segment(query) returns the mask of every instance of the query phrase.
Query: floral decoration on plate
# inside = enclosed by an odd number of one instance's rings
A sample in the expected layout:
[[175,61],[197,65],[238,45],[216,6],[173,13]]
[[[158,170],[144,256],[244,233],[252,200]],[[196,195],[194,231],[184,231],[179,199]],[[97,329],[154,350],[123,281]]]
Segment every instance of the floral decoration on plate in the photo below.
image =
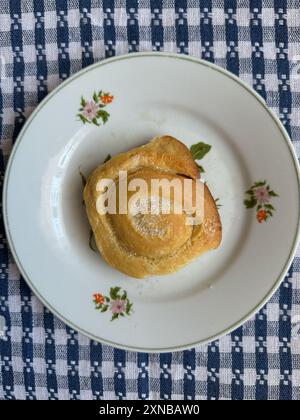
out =
[[200,173],[204,173],[205,171],[202,165],[195,161],[200,160],[202,160],[206,154],[210,151],[212,146],[203,142],[198,142],[200,143],[194,144],[190,147],[190,150]]
[[110,289],[109,296],[106,296],[96,292],[93,296],[93,301],[95,305],[95,309],[101,312],[107,312],[107,311],[111,312],[112,318],[111,316],[111,321],[118,319],[119,317],[123,317],[131,315],[132,311],[132,307],[133,305],[128,298],[127,292],[119,287],[115,287]]
[[104,108],[108,105],[113,102],[114,96],[107,92],[100,91],[98,92],[94,92],[92,100],[87,100],[82,96],[81,98],[79,112],[77,115],[84,124],[88,123],[89,124],[93,124],[97,126],[101,126],[101,121],[104,125],[107,122],[110,115]]
[[259,181],[254,183],[250,189],[246,191],[247,198],[243,201],[247,209],[256,207],[256,218],[259,223],[265,222],[270,218],[268,217],[273,217],[273,213],[275,210],[274,206],[270,203],[273,198],[279,195],[273,191],[267,183],[267,181]]

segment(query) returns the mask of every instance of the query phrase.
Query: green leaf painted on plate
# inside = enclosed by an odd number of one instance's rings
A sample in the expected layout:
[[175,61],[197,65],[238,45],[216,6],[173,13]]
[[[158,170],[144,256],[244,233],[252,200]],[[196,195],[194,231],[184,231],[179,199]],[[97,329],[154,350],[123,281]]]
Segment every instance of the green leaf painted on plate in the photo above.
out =
[[266,185],[266,181],[257,181],[259,182],[255,182],[253,187],[251,188],[261,187]]
[[103,163],[104,163],[108,162],[111,158],[111,156],[109,153],[104,160]]
[[121,299],[124,300],[128,299],[127,298],[127,292],[124,290],[123,294],[121,295]]
[[222,205],[220,202],[220,198],[219,197],[215,199],[215,203],[217,207],[217,209],[219,209],[223,206]]
[[128,301],[126,306],[126,310],[125,311],[127,315],[130,315],[132,308],[133,304]]
[[250,195],[254,195],[254,191],[251,189],[250,189],[245,192],[245,193]]
[[99,97],[96,92],[94,92],[93,97],[94,102],[97,103],[99,102]]
[[110,298],[113,300],[119,299],[121,297],[118,294],[121,289],[120,287],[113,287],[115,288],[111,288],[110,291]]
[[89,245],[90,249],[94,252],[98,252],[97,251],[95,243],[94,233],[93,233],[92,229],[90,229],[89,240]]
[[85,116],[81,114],[77,114],[77,115],[81,120],[84,124],[89,123],[89,120],[85,117],[83,117]]
[[80,169],[79,167],[79,172],[82,182],[83,187],[85,187],[85,186],[87,182],[85,175],[84,175]]
[[83,96],[81,96],[81,100],[80,103],[83,108],[86,104],[87,103]]
[[205,171],[203,167],[203,166],[200,165],[196,162],[195,162],[198,169],[200,173],[205,173]]
[[250,200],[245,199],[244,201],[244,205],[245,203],[246,208],[252,208],[256,206],[257,202],[257,200],[253,197],[253,198],[248,199]]
[[266,204],[263,206],[267,209],[271,210],[275,210],[275,208],[270,204]]
[[102,119],[104,125],[107,122],[110,115],[108,112],[102,109],[100,109],[97,114],[97,117]]
[[97,119],[96,117],[92,119],[93,124],[97,125],[95,126],[100,126],[100,124]]
[[199,160],[203,158],[211,149],[211,145],[209,145],[203,142],[199,142],[199,143],[192,145],[190,149],[191,152],[194,160]]

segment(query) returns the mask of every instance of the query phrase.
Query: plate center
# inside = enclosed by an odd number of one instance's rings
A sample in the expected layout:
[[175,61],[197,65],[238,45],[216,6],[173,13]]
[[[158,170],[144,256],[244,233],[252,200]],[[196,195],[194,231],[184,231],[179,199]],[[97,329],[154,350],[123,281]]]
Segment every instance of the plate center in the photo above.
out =
[[[75,146],[69,149],[69,164],[66,170],[57,175],[61,189],[60,199],[58,203],[63,221],[64,236],[67,240],[74,258],[85,258],[88,276],[94,279],[100,276],[111,279],[111,283],[122,282],[132,294],[146,302],[178,299],[214,287],[224,272],[234,262],[246,239],[251,222],[243,207],[243,192],[250,179],[246,165],[231,141],[229,135],[207,116],[188,109],[167,104],[149,103],[146,107],[138,106],[139,112],[134,115],[124,113],[118,120],[115,118],[112,125],[98,128],[88,127],[74,138]],[[82,201],[82,185],[79,170],[87,177],[95,167],[102,163],[108,154],[115,155],[146,143],[155,136],[170,134],[185,143],[189,147],[195,143],[202,141],[212,146],[211,150],[201,162],[206,172],[201,176],[207,183],[215,199],[218,199],[219,210],[223,227],[223,240],[219,249],[203,255],[178,272],[170,275],[140,280],[132,279],[109,267],[100,256],[89,248],[89,240],[90,230]]]

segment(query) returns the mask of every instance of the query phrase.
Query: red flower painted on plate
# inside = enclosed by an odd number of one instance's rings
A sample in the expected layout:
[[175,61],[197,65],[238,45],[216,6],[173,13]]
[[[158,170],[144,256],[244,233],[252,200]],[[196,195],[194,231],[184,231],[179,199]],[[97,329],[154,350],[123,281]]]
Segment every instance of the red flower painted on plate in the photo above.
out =
[[105,302],[105,298],[102,294],[98,293],[93,295],[94,297],[94,302],[97,304],[103,304]]
[[262,209],[258,211],[256,217],[259,223],[263,223],[262,222],[267,220],[268,218],[268,214],[266,210]]
[[102,96],[101,99],[102,103],[106,105],[112,103],[114,98],[114,96],[112,95],[106,94]]

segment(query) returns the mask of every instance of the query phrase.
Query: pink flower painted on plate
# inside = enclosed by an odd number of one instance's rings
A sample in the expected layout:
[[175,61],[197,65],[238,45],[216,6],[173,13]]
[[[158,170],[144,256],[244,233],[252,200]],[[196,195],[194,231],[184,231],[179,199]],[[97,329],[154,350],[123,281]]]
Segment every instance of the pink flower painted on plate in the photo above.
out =
[[254,194],[259,204],[264,204],[269,202],[270,200],[270,196],[268,191],[266,187],[264,186],[259,187],[254,189]]
[[124,312],[125,310],[125,301],[123,300],[115,300],[111,302],[110,308],[112,313],[116,314],[120,314]]
[[88,101],[83,108],[82,113],[82,115],[90,121],[91,121],[95,118],[97,118],[97,114],[99,110],[99,105],[97,104],[93,101]]

